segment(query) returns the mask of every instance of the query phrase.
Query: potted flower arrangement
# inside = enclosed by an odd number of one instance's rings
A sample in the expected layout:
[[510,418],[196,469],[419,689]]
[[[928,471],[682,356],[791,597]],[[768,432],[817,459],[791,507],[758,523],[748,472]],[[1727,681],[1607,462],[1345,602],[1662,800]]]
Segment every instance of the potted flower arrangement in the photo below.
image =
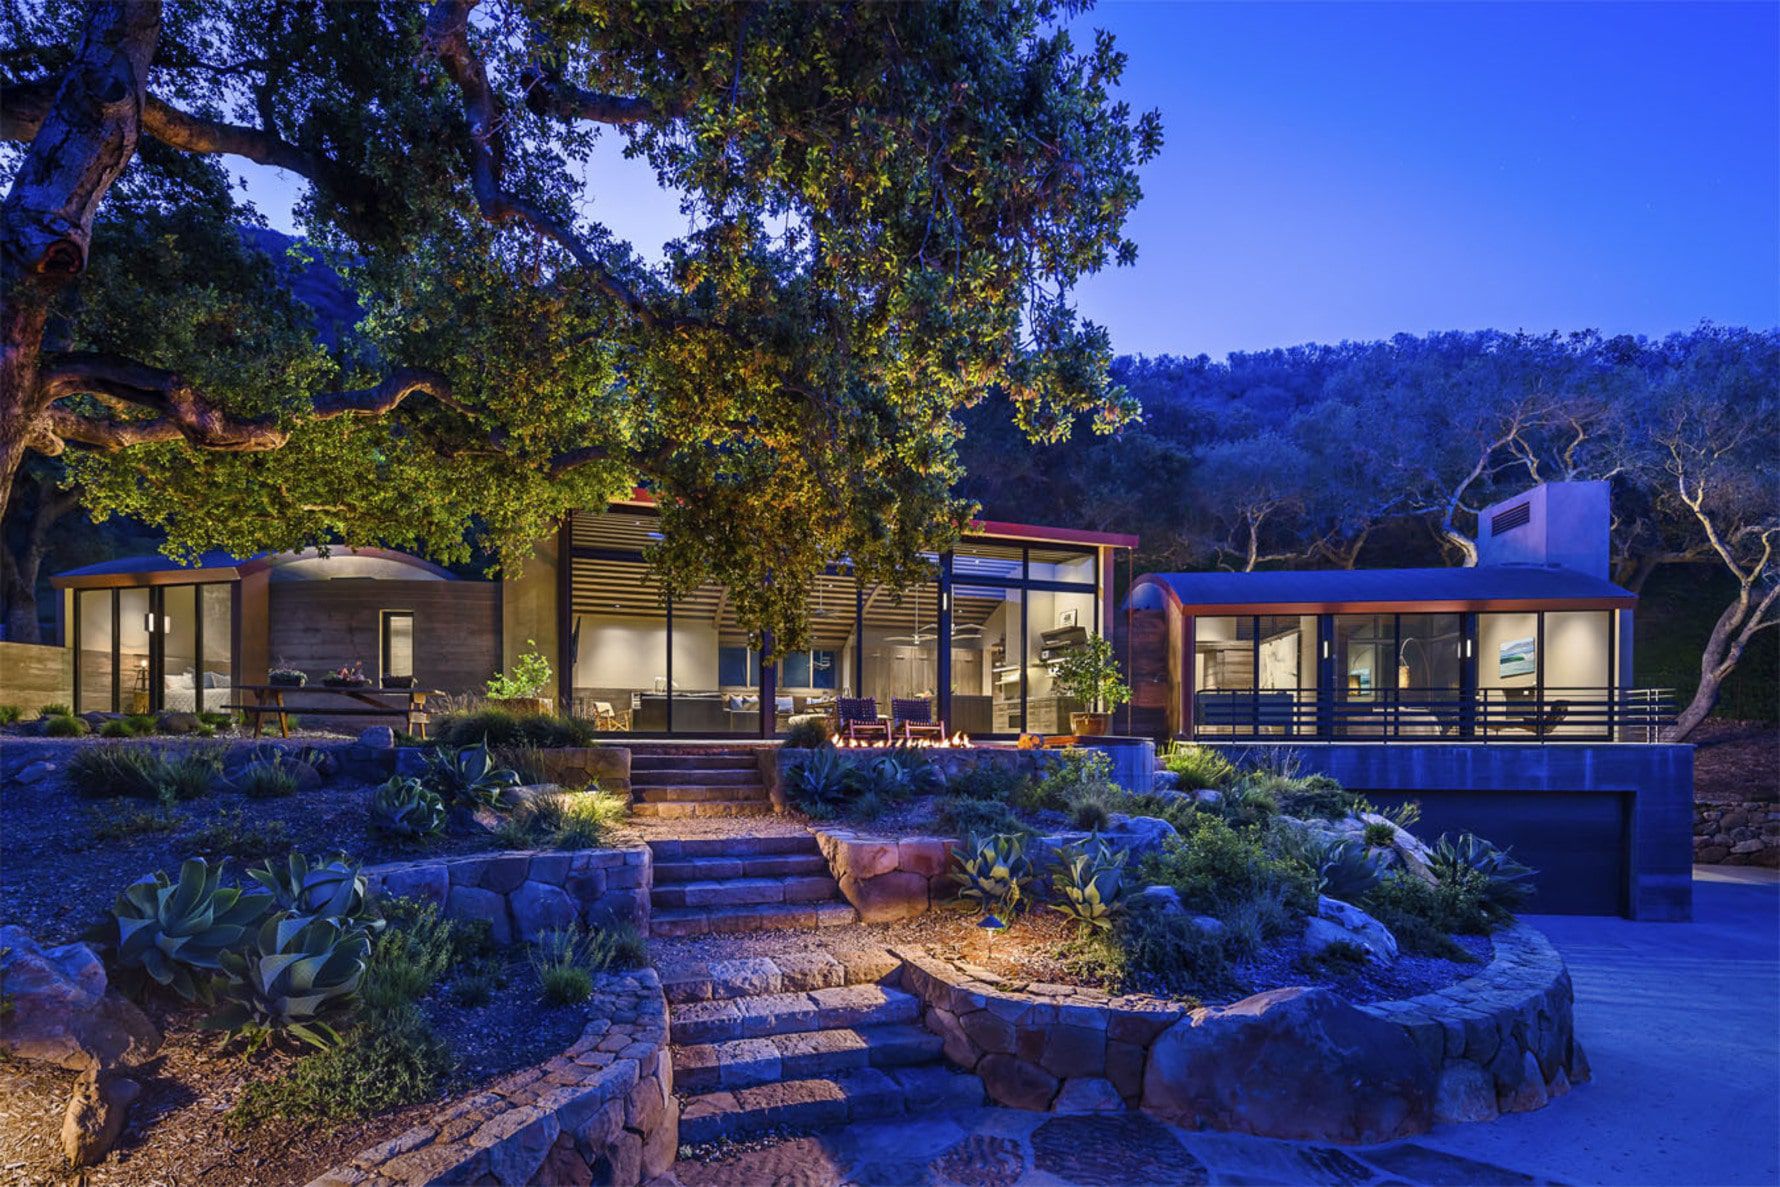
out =
[[1084,644],[1061,658],[1053,668],[1054,683],[1060,693],[1086,707],[1084,711],[1070,713],[1071,729],[1077,736],[1095,736],[1107,734],[1111,728],[1111,710],[1131,700],[1130,688],[1124,683],[1110,640],[1095,634]]
[[268,671],[267,682],[271,685],[285,687],[301,687],[306,684],[308,677],[303,671],[293,668],[281,656],[278,666]]
[[497,674],[486,682],[488,704],[514,712],[548,714],[554,711],[553,699],[543,695],[552,680],[553,672],[550,663],[537,648],[535,640],[527,639],[527,652],[522,653],[507,672]]
[[356,688],[370,685],[370,679],[364,674],[362,661],[356,661],[350,665],[340,667],[323,678],[323,684],[332,687]]

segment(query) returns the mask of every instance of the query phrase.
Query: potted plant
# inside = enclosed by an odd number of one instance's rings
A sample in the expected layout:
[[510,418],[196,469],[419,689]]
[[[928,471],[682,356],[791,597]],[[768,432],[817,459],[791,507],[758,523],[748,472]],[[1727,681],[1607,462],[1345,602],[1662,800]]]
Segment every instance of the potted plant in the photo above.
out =
[[307,675],[303,671],[292,668],[281,656],[278,666],[268,672],[267,681],[270,685],[286,687],[303,687],[307,681]]
[[356,661],[350,665],[344,666],[330,673],[323,678],[323,684],[330,687],[343,687],[350,688],[363,687],[370,684],[370,679],[364,674],[362,661]]
[[515,712],[549,714],[555,709],[552,699],[542,694],[551,682],[553,673],[550,663],[537,648],[534,640],[527,639],[527,652],[522,653],[507,672],[497,674],[486,683],[489,704]]
[[1072,731],[1079,736],[1095,736],[1107,734],[1111,728],[1111,710],[1130,700],[1130,689],[1124,682],[1110,641],[1097,635],[1059,659],[1053,669],[1054,682],[1059,693],[1087,707],[1085,711],[1070,713]]

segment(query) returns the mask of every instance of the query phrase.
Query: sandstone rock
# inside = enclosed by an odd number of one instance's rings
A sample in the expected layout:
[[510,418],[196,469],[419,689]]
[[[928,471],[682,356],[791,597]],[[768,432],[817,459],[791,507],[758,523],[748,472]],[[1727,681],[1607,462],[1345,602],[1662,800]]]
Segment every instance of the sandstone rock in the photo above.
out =
[[1152,792],[1179,791],[1181,778],[1178,773],[1166,770],[1158,770],[1153,777],[1152,786]]
[[1179,834],[1169,822],[1157,817],[1114,814],[1107,828],[1099,835],[1112,848],[1128,853],[1127,866],[1133,868],[1144,857],[1161,852],[1167,842],[1179,840]]
[[992,1053],[984,1057],[975,1067],[991,1100],[999,1104],[1036,1111],[1044,1111],[1048,1109],[1059,1088],[1059,1080],[1043,1069],[1015,1056],[1001,1053]]
[[1548,1102],[1548,1093],[1536,1059],[1530,1051],[1522,1055],[1523,1067],[1522,1075],[1519,1084],[1498,1094],[1498,1107],[1501,1112],[1508,1113],[1532,1111],[1542,1107]]
[[952,1063],[967,1070],[975,1068],[981,1053],[964,1031],[957,1017],[942,1007],[935,1006],[928,1010],[925,1017],[926,1028],[942,1038],[944,1056]]
[[361,731],[356,744],[371,750],[388,750],[395,748],[395,733],[391,726],[372,726]]
[[1394,963],[1398,955],[1398,945],[1395,938],[1383,924],[1356,906],[1327,896],[1318,896],[1318,915],[1308,921],[1305,937],[1306,951],[1312,955],[1319,955],[1335,942],[1346,942],[1363,948],[1374,962],[1386,966]]
[[74,1070],[135,1065],[149,1058],[160,1045],[161,1037],[152,1022],[132,1002],[109,990],[103,965],[90,947],[78,943],[42,949],[22,927],[9,925],[0,929],[0,977],[12,1006],[0,1024],[0,1049],[22,1059],[52,1063]]
[[1436,1087],[1435,1104],[1435,1119],[1441,1123],[1487,1121],[1499,1115],[1493,1078],[1479,1065],[1469,1060],[1457,1060],[1443,1068]]
[[1256,995],[1225,1008],[1196,1010],[1163,1033],[1153,1045],[1144,1076],[1143,1107],[1167,1120],[1294,1140],[1376,1143],[1424,1132],[1432,1125],[1436,1078],[1427,1061],[1400,1027],[1361,1011],[1325,990],[1295,987]]
[[1185,913],[1178,890],[1171,886],[1156,884],[1145,887],[1131,898],[1132,906],[1148,905],[1169,914]]
[[124,1127],[129,1107],[140,1095],[140,1086],[133,1080],[93,1068],[84,1073],[77,1081],[66,1110],[61,1135],[63,1150],[71,1165],[77,1167],[90,1166],[102,1159],[114,1146]]
[[200,718],[194,713],[180,711],[169,710],[158,713],[156,719],[156,732],[164,734],[181,736],[196,733],[203,724]]
[[543,883],[526,881],[508,897],[518,939],[529,942],[546,931],[568,927],[577,922],[580,913],[577,905],[562,888]]
[[644,1136],[641,1158],[640,1178],[647,1182],[667,1173],[672,1167],[678,1152],[678,1099],[669,1095],[664,1113],[658,1121]]
[[1221,804],[1223,797],[1223,792],[1213,789],[1197,789],[1192,794],[1195,802],[1204,805],[1214,807]]
[[1117,1088],[1105,1078],[1082,1077],[1067,1079],[1052,1105],[1052,1111],[1058,1113],[1080,1113],[1119,1112],[1124,1110],[1125,1104]]
[[1044,1028],[1044,1043],[1041,1063],[1046,1070],[1061,1078],[1104,1075],[1105,1066],[1106,1030],[1077,1025],[1059,1024]]
[[863,923],[891,922],[923,914],[928,908],[928,879],[913,872],[896,871],[862,879],[848,873],[838,881],[842,893],[858,911]]

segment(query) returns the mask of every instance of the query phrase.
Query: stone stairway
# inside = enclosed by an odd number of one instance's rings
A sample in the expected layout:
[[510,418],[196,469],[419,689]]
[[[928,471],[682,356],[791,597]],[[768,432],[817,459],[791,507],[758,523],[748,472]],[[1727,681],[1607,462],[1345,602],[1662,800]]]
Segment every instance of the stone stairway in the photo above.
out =
[[631,761],[632,812],[635,817],[665,819],[697,817],[768,815],[773,809],[761,777],[755,747],[682,747],[656,751],[633,747]]
[[675,1088],[682,1098],[680,1141],[692,1145],[779,1129],[803,1130],[983,1104],[982,1081],[943,1063],[941,1038],[920,1025],[919,999],[900,988],[901,962],[883,950],[829,952],[820,949],[690,965],[662,970],[669,1005]]
[[779,835],[665,839],[648,841],[652,851],[651,932],[654,936],[675,937],[786,928],[832,927],[857,922],[857,912],[844,900],[812,833]]

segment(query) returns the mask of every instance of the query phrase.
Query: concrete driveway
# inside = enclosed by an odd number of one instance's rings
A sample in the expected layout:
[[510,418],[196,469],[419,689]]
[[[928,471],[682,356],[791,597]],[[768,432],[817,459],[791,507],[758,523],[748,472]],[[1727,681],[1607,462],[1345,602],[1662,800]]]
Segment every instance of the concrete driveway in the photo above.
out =
[[1211,1184],[1327,1184],[1336,1187],[1400,1184],[1780,1184],[1780,879],[1771,871],[1701,868],[1695,875],[1695,921],[1690,924],[1641,924],[1595,917],[1532,916],[1562,951],[1576,984],[1576,1032],[1588,1051],[1594,1079],[1542,1110],[1482,1124],[1445,1126],[1413,1142],[1342,1148],[1180,1130],[1137,1115],[1062,1117],[997,1108],[860,1126],[745,1148],[708,1162],[681,1161],[673,1174],[686,1187],[904,1187],[1154,1187]]

